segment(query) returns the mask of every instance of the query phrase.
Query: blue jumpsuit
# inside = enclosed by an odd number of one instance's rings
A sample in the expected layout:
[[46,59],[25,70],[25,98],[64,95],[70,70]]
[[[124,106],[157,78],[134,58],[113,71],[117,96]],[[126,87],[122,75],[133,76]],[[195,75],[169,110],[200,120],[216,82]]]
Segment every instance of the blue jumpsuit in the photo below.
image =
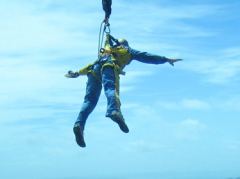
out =
[[121,55],[118,56],[118,49],[111,54],[105,54],[100,57],[99,61],[95,62],[94,64],[90,66],[91,70],[87,74],[88,79],[86,89],[86,93],[83,104],[75,124],[80,124],[84,128],[87,119],[89,115],[94,109],[99,99],[103,85],[104,90],[107,100],[107,109],[106,116],[111,118],[112,112],[117,112],[121,113],[119,95],[119,74],[121,74],[124,67],[129,64],[132,60],[136,60],[144,63],[151,64],[162,64],[168,61],[169,59],[165,57],[151,54],[146,52],[142,52],[132,49],[129,47],[122,47],[125,54],[125,59],[121,57]]

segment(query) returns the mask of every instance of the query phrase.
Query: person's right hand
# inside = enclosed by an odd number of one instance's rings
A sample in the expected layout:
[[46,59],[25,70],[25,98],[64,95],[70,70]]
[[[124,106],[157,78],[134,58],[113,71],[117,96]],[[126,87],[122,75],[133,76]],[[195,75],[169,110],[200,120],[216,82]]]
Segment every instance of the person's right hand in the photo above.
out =
[[80,75],[79,74],[78,72],[67,71],[69,72],[66,74],[65,73],[65,77],[70,78],[76,78]]
[[180,61],[184,60],[182,59],[169,59],[168,62],[170,65],[174,66],[174,63]]

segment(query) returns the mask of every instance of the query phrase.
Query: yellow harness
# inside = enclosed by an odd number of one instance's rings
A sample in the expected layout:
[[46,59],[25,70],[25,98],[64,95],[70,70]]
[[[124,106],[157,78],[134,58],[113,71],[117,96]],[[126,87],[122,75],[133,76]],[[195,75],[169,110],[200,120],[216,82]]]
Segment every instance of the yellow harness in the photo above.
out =
[[111,57],[113,64],[111,63],[107,63],[103,65],[103,67],[108,66],[114,66],[114,67],[119,73],[120,74],[124,74],[124,72],[122,71],[125,66],[130,63],[131,59],[131,55],[128,50],[124,47],[123,46],[111,47],[107,46],[104,50],[103,55],[111,55]]

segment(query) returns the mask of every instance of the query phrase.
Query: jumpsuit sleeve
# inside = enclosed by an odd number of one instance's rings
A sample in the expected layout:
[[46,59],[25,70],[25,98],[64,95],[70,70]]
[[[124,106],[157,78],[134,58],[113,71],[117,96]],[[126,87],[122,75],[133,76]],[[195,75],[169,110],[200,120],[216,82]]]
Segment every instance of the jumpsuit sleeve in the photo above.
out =
[[151,54],[147,52],[143,52],[133,49],[129,49],[130,53],[132,57],[132,60],[136,60],[144,63],[153,64],[162,64],[169,61],[170,59],[163,56],[162,56]]
[[82,68],[78,71],[79,75],[87,75],[90,70],[91,70],[92,64],[91,64],[87,65],[87,66]]
[[109,18],[111,14],[111,10],[112,0],[102,0],[102,3],[103,9],[105,12],[105,19],[109,19]]

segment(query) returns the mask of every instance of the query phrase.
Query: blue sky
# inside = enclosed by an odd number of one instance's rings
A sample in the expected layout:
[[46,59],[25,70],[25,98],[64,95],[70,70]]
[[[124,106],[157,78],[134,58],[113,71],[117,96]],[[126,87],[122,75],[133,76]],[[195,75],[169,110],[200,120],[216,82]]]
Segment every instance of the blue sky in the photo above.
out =
[[170,57],[182,58],[185,60],[173,67],[167,64],[155,66],[134,62],[125,69],[127,73],[121,80],[121,92],[122,110],[130,129],[130,134],[123,134],[115,124],[104,116],[106,108],[106,100],[103,93],[97,107],[88,120],[85,133],[87,148],[81,149],[75,143],[72,131],[72,126],[79,112],[85,91],[86,77],[75,79],[66,79],[63,75],[69,70],[77,70],[96,59],[99,25],[104,16],[100,1],[66,0],[0,0],[0,73],[1,77],[0,102],[0,178],[13,179],[77,179],[116,178],[126,179],[135,178],[144,179],[148,178],[183,179],[217,179],[236,178],[240,176],[240,139],[239,126],[240,102],[239,87],[240,63],[239,10],[240,2],[236,0],[202,0],[197,2],[193,0],[172,1],[162,0],[127,0],[113,1],[113,11],[110,21],[113,36],[127,38],[131,47],[136,49]]

